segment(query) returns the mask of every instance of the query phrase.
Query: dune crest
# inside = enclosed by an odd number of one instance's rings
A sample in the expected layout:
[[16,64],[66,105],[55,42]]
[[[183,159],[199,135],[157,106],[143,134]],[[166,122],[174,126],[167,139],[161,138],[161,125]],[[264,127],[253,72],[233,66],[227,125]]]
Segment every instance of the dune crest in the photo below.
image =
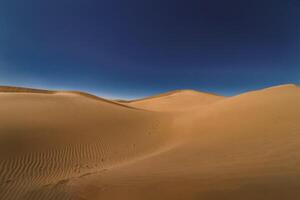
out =
[[115,104],[121,106],[127,107],[130,108],[134,108],[129,106],[116,102],[118,101],[113,101],[102,98],[92,94],[80,91],[65,91],[61,90],[61,91],[50,90],[38,89],[22,87],[4,86],[0,86],[0,93],[31,93],[36,94],[34,93],[45,94],[56,94],[77,95],[89,98],[96,100],[104,101],[108,103]]
[[158,111],[185,111],[196,107],[210,104],[222,99],[226,97],[224,97],[209,93],[200,92],[195,90],[177,90],[173,91],[154,96],[149,97],[135,100],[123,103],[123,104],[147,110]]

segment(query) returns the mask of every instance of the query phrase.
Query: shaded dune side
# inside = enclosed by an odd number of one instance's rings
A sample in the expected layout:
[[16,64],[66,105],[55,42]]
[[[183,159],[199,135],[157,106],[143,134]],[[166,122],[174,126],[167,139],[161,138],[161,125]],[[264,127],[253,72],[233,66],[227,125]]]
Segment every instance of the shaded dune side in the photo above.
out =
[[150,97],[131,101],[118,101],[126,105],[127,105],[148,110],[164,112],[180,111],[189,111],[194,108],[201,106],[208,105],[217,101],[224,99],[226,97],[215,95],[216,94],[205,93],[193,90],[178,90]]
[[[172,121],[168,116],[159,115],[146,111],[131,109],[105,101],[97,100],[73,93],[55,93],[50,95],[41,93],[10,93],[0,93],[0,199],[39,199],[52,199],[66,198],[63,192],[59,192],[67,181],[73,177],[77,177],[107,169],[113,166],[159,151],[168,144],[170,138],[169,131]],[[28,195],[34,191],[43,191],[43,188],[47,188],[46,192],[42,192],[33,197]]]

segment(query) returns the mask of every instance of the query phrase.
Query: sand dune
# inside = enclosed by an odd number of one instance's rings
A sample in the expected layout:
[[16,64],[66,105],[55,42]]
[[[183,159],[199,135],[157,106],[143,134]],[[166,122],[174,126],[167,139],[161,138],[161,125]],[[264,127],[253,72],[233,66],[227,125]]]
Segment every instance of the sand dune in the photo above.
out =
[[205,93],[193,90],[178,90],[174,91],[158,95],[142,99],[134,100],[135,101],[122,102],[126,105],[130,105],[131,106],[148,110],[157,111],[184,111],[192,109],[195,107],[197,107],[210,104],[215,102],[216,101],[223,99],[224,97],[213,94]]
[[107,101],[103,101],[72,93],[65,93],[61,92],[52,94],[25,92],[19,93],[0,93],[0,158],[0,199],[42,199],[53,198],[57,199],[60,195],[54,191],[44,196],[34,192],[46,188],[57,190],[56,186],[73,177],[78,177],[88,173],[93,173],[148,154],[160,151],[167,145],[170,134],[168,127],[171,122],[169,117],[119,105]]
[[48,94],[27,92],[12,92],[0,93],[0,199],[71,199],[112,200],[117,199],[144,200],[165,199],[248,200],[300,199],[300,173],[300,87],[289,84],[246,93],[232,97],[225,97],[188,90],[177,91],[149,98],[128,102],[114,102],[92,98],[77,93],[61,92]]
[[3,93],[31,93],[50,94],[74,94],[90,98],[96,100],[104,101],[108,103],[120,105],[120,106],[129,107],[116,101],[107,100],[107,99],[99,97],[95,95],[90,94],[85,92],[79,91],[58,91],[50,90],[38,89],[21,87],[5,86],[0,86],[0,92]]

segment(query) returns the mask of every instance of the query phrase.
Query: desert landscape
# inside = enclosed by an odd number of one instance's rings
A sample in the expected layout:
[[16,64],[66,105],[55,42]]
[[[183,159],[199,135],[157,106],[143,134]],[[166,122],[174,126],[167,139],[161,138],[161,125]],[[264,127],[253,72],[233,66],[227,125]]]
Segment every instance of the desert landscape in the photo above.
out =
[[0,88],[0,200],[7,200],[160,200],[254,200],[291,200],[300,199],[300,88],[293,84],[285,84],[227,97],[193,90],[178,90],[137,100],[109,100],[86,93],[73,91],[56,91],[4,86]]
[[300,200],[300,1],[294,0],[277,1],[271,0],[253,0],[249,1],[233,0],[108,0],[0,0],[0,200]]

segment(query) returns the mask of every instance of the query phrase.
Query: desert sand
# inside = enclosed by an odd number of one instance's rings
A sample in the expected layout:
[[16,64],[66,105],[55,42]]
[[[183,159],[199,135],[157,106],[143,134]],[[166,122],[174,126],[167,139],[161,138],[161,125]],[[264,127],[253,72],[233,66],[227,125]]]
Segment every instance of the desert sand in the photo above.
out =
[[65,91],[53,91],[11,87],[0,87],[0,200],[62,200],[66,199],[83,200],[187,200],[230,200],[289,200],[300,199],[300,88],[292,83],[249,92],[231,97],[224,97],[192,90],[179,90],[147,98],[130,101],[117,101],[103,99],[83,92]]

